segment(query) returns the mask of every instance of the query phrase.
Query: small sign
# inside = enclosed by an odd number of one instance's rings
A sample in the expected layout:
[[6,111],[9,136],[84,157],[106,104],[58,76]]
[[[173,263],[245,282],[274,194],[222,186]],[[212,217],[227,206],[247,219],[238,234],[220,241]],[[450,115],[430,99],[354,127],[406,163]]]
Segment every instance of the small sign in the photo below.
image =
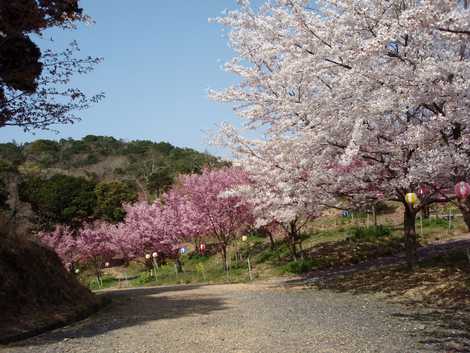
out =
[[180,253],[181,254],[185,254],[187,252],[187,248],[186,247],[182,247],[182,249],[181,247],[179,251]]

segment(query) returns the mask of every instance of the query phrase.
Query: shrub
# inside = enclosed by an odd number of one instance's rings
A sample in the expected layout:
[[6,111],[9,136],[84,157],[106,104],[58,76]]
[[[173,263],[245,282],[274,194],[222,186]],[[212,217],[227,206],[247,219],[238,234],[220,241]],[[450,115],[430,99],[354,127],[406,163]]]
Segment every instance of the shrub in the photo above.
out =
[[365,227],[356,227],[352,228],[352,235],[353,237],[358,239],[369,238],[375,238],[389,236],[392,234],[392,230],[388,227],[383,225],[377,225],[379,226]]
[[432,227],[448,227],[448,220],[444,218],[437,218],[437,217],[435,218],[423,219],[423,226]]
[[285,271],[288,272],[296,274],[302,274],[311,271],[313,268],[317,266],[317,262],[311,259],[303,259],[305,260],[293,261],[288,263],[284,268]]

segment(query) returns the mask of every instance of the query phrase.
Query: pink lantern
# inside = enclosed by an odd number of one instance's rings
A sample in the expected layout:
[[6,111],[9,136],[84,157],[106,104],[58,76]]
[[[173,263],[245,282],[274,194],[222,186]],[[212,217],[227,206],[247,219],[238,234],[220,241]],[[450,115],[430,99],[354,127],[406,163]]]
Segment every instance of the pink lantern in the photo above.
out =
[[206,249],[206,247],[205,243],[201,243],[199,247],[201,253],[204,253]]
[[424,185],[420,187],[417,192],[419,198],[423,198],[425,195],[429,193],[429,190],[427,186]]
[[464,200],[465,199],[470,195],[470,185],[467,183],[463,181],[457,183],[454,188],[457,198]]

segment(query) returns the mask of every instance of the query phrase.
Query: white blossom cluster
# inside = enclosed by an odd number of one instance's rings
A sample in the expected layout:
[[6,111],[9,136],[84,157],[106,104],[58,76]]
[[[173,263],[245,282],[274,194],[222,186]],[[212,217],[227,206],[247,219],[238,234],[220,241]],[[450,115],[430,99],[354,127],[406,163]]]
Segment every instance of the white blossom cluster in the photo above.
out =
[[258,141],[244,138],[241,132],[228,125],[222,125],[220,133],[224,141],[235,153],[236,162],[250,173],[253,183],[239,190],[255,205],[259,226],[275,220],[284,222],[316,215],[325,207],[337,205],[345,200],[359,203],[372,199],[405,201],[405,194],[426,187],[426,203],[437,201],[458,181],[470,179],[470,11],[467,1],[433,0],[414,1],[392,0],[271,0],[255,10],[248,0],[239,1],[239,10],[229,12],[215,21],[229,28],[229,41],[236,55],[224,68],[239,77],[241,82],[222,91],[210,91],[210,97],[217,101],[233,104],[246,129],[262,131],[265,139]]

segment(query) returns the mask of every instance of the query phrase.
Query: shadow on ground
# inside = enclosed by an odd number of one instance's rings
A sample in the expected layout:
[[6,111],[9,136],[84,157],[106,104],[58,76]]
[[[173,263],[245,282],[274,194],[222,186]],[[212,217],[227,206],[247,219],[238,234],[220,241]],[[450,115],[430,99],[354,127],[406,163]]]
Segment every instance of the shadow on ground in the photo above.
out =
[[[34,338],[9,345],[11,347],[37,346],[60,342],[69,339],[98,336],[114,330],[135,326],[143,326],[148,322],[165,319],[175,319],[187,316],[200,315],[207,315],[215,311],[226,309],[224,298],[199,296],[191,294],[191,296],[184,295],[182,292],[196,289],[200,286],[172,286],[168,287],[142,288],[105,292],[98,294],[112,297],[112,302],[107,308],[85,320],[70,326],[50,332]],[[161,294],[174,292],[168,296]]]
[[423,326],[422,334],[425,338],[420,342],[428,346],[438,347],[449,353],[466,352],[470,352],[470,310],[460,310],[455,308],[453,309],[445,309],[425,311],[418,311],[406,314],[394,314],[394,316],[419,323]]
[[366,266],[360,265],[351,268],[311,272],[307,277],[297,280],[287,282],[286,286],[297,286],[302,285],[322,290],[329,290],[337,292],[346,292],[354,294],[379,294],[389,300],[407,306],[407,314],[394,314],[394,316],[417,323],[422,330],[424,339],[422,343],[439,348],[447,352],[470,352],[470,263],[463,249],[468,246],[469,242],[457,242],[451,247],[444,244],[421,250],[421,262],[414,271],[409,271],[402,263],[392,264],[378,260],[375,264],[370,263]]

